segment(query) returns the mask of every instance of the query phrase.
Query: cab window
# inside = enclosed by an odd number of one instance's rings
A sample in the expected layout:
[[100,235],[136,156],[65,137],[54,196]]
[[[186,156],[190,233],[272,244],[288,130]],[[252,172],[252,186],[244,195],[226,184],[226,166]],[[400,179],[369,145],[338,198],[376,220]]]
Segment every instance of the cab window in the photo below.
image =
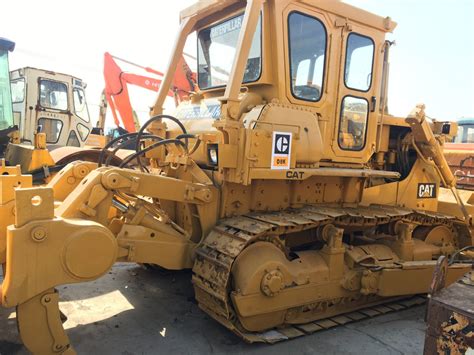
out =
[[64,111],[68,109],[67,90],[67,85],[64,83],[50,80],[40,79],[40,105],[45,108],[49,108]]
[[89,129],[84,125],[80,123],[79,123],[76,128],[82,141],[85,141],[89,134]]
[[63,124],[61,120],[45,118],[40,118],[38,121],[39,131],[46,134],[46,139],[47,143],[51,143],[53,144],[58,142],[62,130]]
[[86,102],[84,90],[80,88],[74,88],[73,92],[74,104],[74,110],[78,117],[79,117],[85,121],[85,122],[89,122],[90,120],[88,109]]
[[458,126],[458,132],[454,140],[455,143],[474,143],[474,124],[468,124],[470,125],[463,124]]
[[290,73],[291,91],[293,96],[299,99],[316,102],[320,100],[323,86],[327,35],[326,30],[322,22],[315,18],[298,12],[291,12],[288,18],[288,30],[290,61]]
[[[237,44],[240,32],[243,22],[244,15],[242,14],[210,27],[202,30],[198,34],[198,84],[201,89],[207,89],[215,87],[225,86],[229,80],[230,74],[236,53]],[[260,16],[252,42],[244,74],[243,83],[255,82],[260,78],[262,63],[261,33],[262,29]]]
[[24,78],[19,78],[21,79],[12,80],[10,84],[11,86],[12,98],[12,102],[15,103],[20,103],[24,101],[25,91],[25,82]]
[[71,130],[66,144],[68,146],[73,146],[80,147],[80,143],[78,138],[77,135],[74,130]]
[[364,148],[365,144],[367,125],[369,105],[367,100],[365,99],[352,96],[346,96],[343,100],[341,109],[341,113],[339,127],[338,140],[340,148],[344,150],[360,151]]
[[360,35],[356,33],[350,33],[347,39],[347,44],[345,64],[345,73],[344,78],[346,87],[350,89],[366,92],[370,89],[372,81],[372,72],[374,53],[374,43],[372,39],[368,37]]

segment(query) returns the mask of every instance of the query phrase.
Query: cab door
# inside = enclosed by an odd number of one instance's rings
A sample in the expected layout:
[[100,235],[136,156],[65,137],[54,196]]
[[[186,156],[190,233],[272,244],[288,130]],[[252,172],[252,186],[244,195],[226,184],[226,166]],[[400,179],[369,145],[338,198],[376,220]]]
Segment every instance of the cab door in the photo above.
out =
[[348,22],[341,29],[341,56],[338,86],[338,96],[332,147],[337,160],[360,163],[367,162],[375,149],[378,109],[378,105],[376,93],[380,92],[379,78],[377,76],[379,63],[380,43],[383,43],[383,35],[378,31]]
[[48,145],[58,145],[63,146],[67,145],[68,137],[67,132],[70,132],[70,115],[71,117],[68,89],[69,83],[40,76],[37,81],[38,85],[38,91],[39,95],[36,107],[36,116],[35,127],[41,132],[46,134],[46,140]]

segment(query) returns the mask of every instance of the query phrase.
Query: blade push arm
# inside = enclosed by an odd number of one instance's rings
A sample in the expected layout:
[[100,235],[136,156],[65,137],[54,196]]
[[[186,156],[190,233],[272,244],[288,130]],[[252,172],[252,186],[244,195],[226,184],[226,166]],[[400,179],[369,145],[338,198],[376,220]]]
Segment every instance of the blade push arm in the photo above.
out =
[[70,164],[69,168],[48,187],[20,189],[15,191],[15,223],[7,228],[5,259],[5,277],[0,289],[1,304],[5,307],[17,307],[19,332],[26,347],[34,353],[45,354],[74,353],[61,323],[56,286],[63,284],[76,283],[94,280],[107,272],[117,260],[121,261],[158,264],[169,269],[191,268],[192,264],[192,253],[196,244],[190,239],[190,235],[168,218],[165,212],[160,210],[159,205],[150,203],[151,199],[165,200],[194,205],[198,211],[214,214],[216,199],[215,188],[198,172],[193,173],[194,165],[187,166],[195,182],[120,168],[99,168],[88,174],[55,210],[55,187],[60,187],[73,176],[82,177],[82,171],[74,176],[75,169],[81,168],[80,164]]
[[421,159],[433,165],[438,173],[444,185],[451,190],[458,205],[463,214],[465,222],[470,225],[472,217],[468,212],[456,188],[456,179],[451,170],[443,153],[443,149],[434,134],[424,112],[425,106],[421,104],[414,109],[406,119],[406,121],[411,127],[413,134],[413,145]]

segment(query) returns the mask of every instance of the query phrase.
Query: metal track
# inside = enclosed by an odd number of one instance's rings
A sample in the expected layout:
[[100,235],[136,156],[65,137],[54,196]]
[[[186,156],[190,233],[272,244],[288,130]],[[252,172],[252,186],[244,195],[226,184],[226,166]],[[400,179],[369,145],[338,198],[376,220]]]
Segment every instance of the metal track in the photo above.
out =
[[389,223],[401,220],[422,225],[438,225],[442,224],[459,231],[463,228],[463,223],[455,218],[436,213],[384,206],[353,208],[307,206],[302,208],[282,212],[254,213],[223,220],[214,228],[197,249],[192,279],[199,307],[216,320],[249,342],[261,342],[272,343],[308,334],[335,326],[420,304],[424,303],[424,298],[417,296],[405,300],[383,299],[379,298],[368,299],[366,304],[356,304],[350,313],[302,324],[289,324],[261,333],[248,333],[240,324],[233,308],[230,296],[230,282],[232,265],[242,250],[255,241],[264,240],[278,244],[276,236],[315,228],[331,223],[340,228],[355,227],[365,228]]

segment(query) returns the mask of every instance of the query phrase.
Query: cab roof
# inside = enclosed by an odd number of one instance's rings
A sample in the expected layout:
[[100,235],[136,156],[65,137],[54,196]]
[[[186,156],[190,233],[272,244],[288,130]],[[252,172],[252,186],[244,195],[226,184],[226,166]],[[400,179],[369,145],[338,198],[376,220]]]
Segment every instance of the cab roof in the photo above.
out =
[[463,118],[458,119],[455,121],[459,126],[466,125],[473,125],[474,123],[474,117],[472,118],[467,117],[463,117]]
[[[324,10],[328,12],[369,26],[385,32],[392,32],[396,26],[396,22],[392,21],[390,17],[382,17],[345,3],[339,0],[282,0],[288,3],[301,3]],[[191,18],[196,16],[201,19],[217,12],[225,9],[233,5],[237,7],[240,3],[243,8],[245,5],[245,1],[239,0],[199,0],[198,2],[181,11],[180,16],[181,22],[186,18]],[[268,1],[283,1],[281,0],[265,0]]]
[[68,74],[39,68],[31,67],[23,67],[12,70],[11,69],[11,73],[18,72],[20,76],[24,76],[27,71],[33,72],[39,75],[40,76],[41,74],[46,75],[57,76],[55,75],[71,78],[71,79],[79,81],[85,84],[82,80],[82,79],[77,77],[73,75]]

